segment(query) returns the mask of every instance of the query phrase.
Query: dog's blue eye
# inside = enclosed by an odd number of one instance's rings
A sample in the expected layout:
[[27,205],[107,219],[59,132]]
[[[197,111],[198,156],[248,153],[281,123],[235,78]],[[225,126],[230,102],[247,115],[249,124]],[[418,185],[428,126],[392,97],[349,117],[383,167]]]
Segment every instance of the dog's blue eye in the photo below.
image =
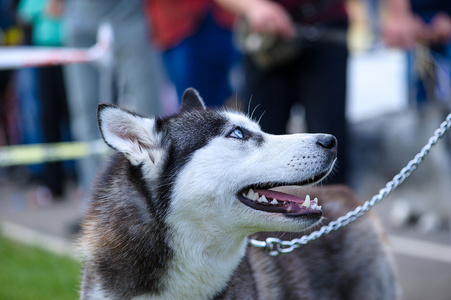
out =
[[237,128],[233,130],[230,134],[230,136],[235,138],[242,139],[244,138],[244,135],[241,129]]

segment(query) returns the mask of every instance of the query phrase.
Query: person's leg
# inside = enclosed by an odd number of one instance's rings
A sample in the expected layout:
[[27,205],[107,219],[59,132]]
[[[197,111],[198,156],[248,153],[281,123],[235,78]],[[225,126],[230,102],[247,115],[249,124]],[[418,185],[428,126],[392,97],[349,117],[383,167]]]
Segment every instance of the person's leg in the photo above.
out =
[[[61,142],[61,132],[60,121],[62,112],[60,111],[61,103],[59,103],[66,100],[60,96],[58,84],[62,83],[58,76],[59,75],[58,70],[58,66],[53,67],[44,67],[38,69],[40,88],[40,98],[42,110],[41,118],[41,122],[44,133],[45,143],[52,143]],[[64,177],[63,165],[61,161],[51,162],[45,164],[45,170],[43,176],[43,184],[51,190],[53,195],[57,197],[62,196],[63,193]]]
[[289,118],[291,107],[293,103],[294,95],[290,89],[291,75],[291,68],[288,66],[281,67],[271,70],[263,70],[256,66],[249,57],[244,57],[243,66],[245,77],[244,102],[250,101],[248,105],[250,115],[255,108],[254,119],[260,119],[260,125],[263,131],[274,134],[285,134],[287,122]]
[[413,107],[417,107],[417,91],[419,86],[418,82],[419,82],[417,73],[414,66],[415,64],[415,54],[413,50],[407,50],[405,56],[406,64],[407,68],[406,73],[407,81],[407,85],[408,101],[409,105]]
[[111,16],[115,31],[115,38],[117,41],[115,49],[115,60],[117,77],[119,86],[119,104],[146,115],[162,115],[163,111],[161,101],[161,94],[160,90],[163,80],[161,57],[151,45],[147,28],[143,13],[143,8],[140,1],[128,3],[122,10],[117,12]]
[[433,67],[429,68],[435,72],[429,77],[431,88],[430,96],[424,104],[432,101],[438,101],[448,103],[450,102],[451,88],[451,51],[450,53],[451,46],[445,44],[431,49],[431,54],[433,63]]
[[181,101],[181,98],[186,88],[187,84],[185,81],[188,76],[189,72],[189,68],[188,57],[185,43],[181,43],[181,44],[174,47],[163,52],[162,56],[166,72],[170,80],[174,85],[177,95],[179,102]]
[[[68,106],[70,114],[72,134],[75,140],[84,142],[96,140],[100,137],[98,131],[96,114],[98,103],[100,98],[99,85],[99,71],[91,64],[72,64],[64,66],[64,72],[68,98]],[[97,31],[97,25],[93,22],[82,22],[77,17],[83,14],[75,8],[71,10],[75,13],[69,17],[71,27],[67,25],[67,46],[87,48],[95,44]],[[86,197],[89,192],[96,173],[98,169],[99,161],[96,157],[90,156],[77,161],[77,176],[79,185],[82,193],[82,197]],[[79,3],[74,0],[74,4]]]
[[345,113],[346,103],[347,67],[348,50],[346,46],[334,45],[328,44],[306,49],[298,63],[298,94],[297,99],[301,100],[305,108],[306,114],[307,131],[310,133],[327,133],[335,135],[338,141],[338,166],[335,173],[327,182],[340,183],[346,183],[348,159],[347,146],[348,142],[347,133],[347,125]]
[[55,69],[55,82],[54,82],[56,94],[59,100],[57,104],[58,105],[59,119],[60,133],[60,137],[61,141],[73,141],[71,128],[70,127],[70,120],[68,104],[67,97],[67,93],[66,84],[65,80],[62,66],[56,66]]

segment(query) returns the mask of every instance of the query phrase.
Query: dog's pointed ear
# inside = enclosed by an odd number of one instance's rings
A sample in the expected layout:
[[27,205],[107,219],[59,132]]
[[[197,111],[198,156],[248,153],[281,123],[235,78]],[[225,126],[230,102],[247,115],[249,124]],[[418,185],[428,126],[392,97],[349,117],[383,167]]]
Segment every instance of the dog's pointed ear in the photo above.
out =
[[97,114],[99,128],[103,139],[110,147],[124,154],[133,165],[138,165],[142,163],[149,162],[155,164],[159,157],[161,144],[158,133],[155,128],[155,119],[146,118],[133,113],[110,104],[99,104]]
[[207,109],[202,99],[196,89],[190,88],[189,88],[185,90],[185,91],[182,98],[182,101],[180,109],[180,113],[189,111],[197,109],[199,110],[203,110]]

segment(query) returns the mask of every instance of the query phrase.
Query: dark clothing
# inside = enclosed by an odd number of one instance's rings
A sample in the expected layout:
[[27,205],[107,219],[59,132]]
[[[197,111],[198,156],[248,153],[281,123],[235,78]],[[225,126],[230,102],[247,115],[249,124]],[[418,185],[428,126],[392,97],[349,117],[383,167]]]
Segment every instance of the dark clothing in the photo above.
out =
[[[54,143],[64,141],[64,132],[65,130],[66,139],[69,134],[69,118],[66,97],[65,86],[61,66],[53,66],[38,68],[38,74],[42,112],[41,121],[44,134],[45,143]],[[45,163],[45,169],[43,179],[43,183],[52,191],[55,196],[61,196],[63,193],[65,174],[62,161]]]
[[[304,41],[300,40],[302,46],[294,60],[270,69],[263,69],[256,65],[249,56],[244,58],[244,69],[246,85],[244,99],[250,99],[253,107],[259,105],[258,112],[265,112],[260,121],[263,131],[275,134],[284,134],[293,104],[298,103],[304,105],[307,128],[308,133],[331,133],[338,139],[338,165],[336,174],[329,177],[328,182],[333,183],[346,183],[348,159],[347,146],[347,129],[345,113],[346,105],[346,86],[348,51],[346,40],[346,35],[348,27],[348,19],[344,0],[280,0],[276,2],[285,7],[287,11],[301,30],[315,27],[323,29],[323,39]],[[326,35],[329,37],[326,42]]]
[[296,23],[305,24],[312,24],[319,23],[326,24],[347,21],[348,17],[345,6],[345,0],[279,0],[275,2],[279,2],[290,14]]
[[413,12],[420,15],[425,18],[430,19],[438,12],[443,12],[451,16],[451,1],[447,0],[410,0],[411,6]]
[[339,144],[337,173],[331,177],[329,182],[344,183],[347,171],[347,140],[345,112],[347,66],[348,51],[346,46],[342,45],[318,45],[304,49],[303,53],[292,63],[270,70],[261,70],[247,57],[244,61],[244,68],[246,79],[246,99],[252,99],[252,106],[260,105],[257,111],[261,112],[265,111],[260,121],[263,131],[274,134],[284,134],[286,130],[286,123],[289,118],[291,108],[294,103],[299,103],[304,106],[306,113],[307,132],[312,133],[329,133],[335,135]]
[[[336,41],[332,42],[311,41],[304,44],[295,60],[280,66],[269,69],[258,68],[249,56],[244,58],[244,68],[246,85],[244,99],[250,99],[253,107],[259,105],[258,111],[264,112],[260,122],[263,131],[275,134],[284,134],[293,104],[300,103],[305,108],[307,129],[308,133],[329,133],[335,135],[338,140],[339,146],[337,172],[327,181],[331,183],[346,183],[348,159],[347,146],[347,127],[345,115],[348,49],[345,38],[340,42]],[[280,0],[279,3],[286,8],[297,24],[310,24],[341,32],[346,35],[348,24],[344,0]]]

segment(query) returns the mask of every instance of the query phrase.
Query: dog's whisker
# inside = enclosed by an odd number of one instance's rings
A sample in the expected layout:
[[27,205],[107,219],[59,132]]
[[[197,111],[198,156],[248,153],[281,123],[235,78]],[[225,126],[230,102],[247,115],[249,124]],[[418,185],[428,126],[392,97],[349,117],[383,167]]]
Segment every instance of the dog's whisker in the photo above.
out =
[[253,119],[253,116],[255,112],[260,105],[260,103],[256,105],[253,110],[251,114],[250,119]]
[[257,121],[258,125],[259,124],[262,118],[266,112],[266,110],[264,111],[263,112]]
[[253,96],[254,95],[250,95],[249,101],[248,102],[247,115],[250,119],[251,118],[250,113],[250,109]]
[[235,110],[240,111],[241,109],[241,104],[239,108],[238,95],[238,90],[239,89],[235,88]]

